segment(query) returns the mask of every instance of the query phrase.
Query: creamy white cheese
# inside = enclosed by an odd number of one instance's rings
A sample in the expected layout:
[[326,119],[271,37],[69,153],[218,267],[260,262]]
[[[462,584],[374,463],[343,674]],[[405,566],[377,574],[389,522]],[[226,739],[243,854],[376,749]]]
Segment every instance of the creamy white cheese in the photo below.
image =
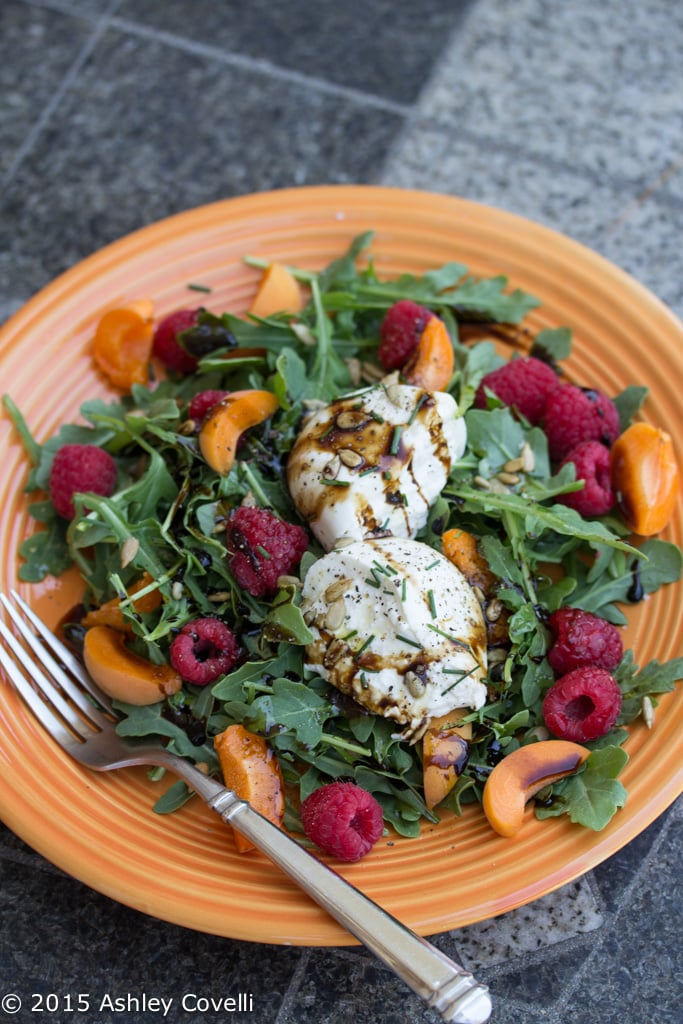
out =
[[297,508],[324,549],[329,551],[341,536],[359,539],[388,535],[413,538],[426,523],[429,510],[446,484],[452,463],[465,452],[466,428],[452,395],[394,383],[375,386],[360,394],[336,401],[307,416],[288,459],[287,476],[289,489]]
[[410,539],[391,537],[349,542],[322,557],[309,568],[303,584],[302,611],[315,639],[307,648],[307,666],[368,709],[403,725],[403,737],[418,740],[431,719],[461,707],[480,708],[486,700],[486,631],[480,603],[464,576],[450,561],[425,544]]

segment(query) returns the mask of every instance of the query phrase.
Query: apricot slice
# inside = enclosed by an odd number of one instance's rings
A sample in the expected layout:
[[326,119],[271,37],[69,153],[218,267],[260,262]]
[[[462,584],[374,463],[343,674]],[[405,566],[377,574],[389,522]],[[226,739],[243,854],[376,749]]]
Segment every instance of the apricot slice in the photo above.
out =
[[108,626],[97,625],[87,630],[84,639],[83,653],[85,665],[92,678],[105,693],[115,699],[131,704],[141,706],[157,703],[181,689],[182,679],[168,664],[156,665],[126,647],[126,635]]
[[[225,786],[246,802],[255,810],[278,827],[282,827],[285,807],[284,784],[281,769],[276,757],[265,738],[249,731],[242,724],[233,724],[214,738],[214,746],[217,752]],[[233,828],[237,851],[241,853],[254,849],[254,844]]]
[[447,328],[440,318],[433,316],[427,323],[421,335],[416,350],[401,371],[403,377],[411,384],[429,391],[444,391],[448,385],[454,372],[455,361],[453,346]]
[[233,466],[238,442],[241,435],[245,430],[266,420],[279,408],[278,399],[271,392],[255,389],[233,392],[215,406],[203,422],[199,434],[199,446],[204,459],[218,473],[227,474]]
[[124,306],[110,310],[100,318],[93,341],[93,359],[98,367],[117,388],[128,389],[135,383],[146,384],[149,379],[149,363],[152,355],[154,328],[153,323],[153,305],[150,299],[132,301]]
[[274,262],[268,266],[262,278],[256,295],[249,310],[254,317],[265,318],[277,313],[296,313],[300,311],[303,305],[302,291],[298,282],[287,268],[280,263]]
[[423,787],[426,805],[430,810],[442,802],[454,786],[465,766],[469,752],[469,742],[472,737],[472,723],[463,723],[459,720],[468,713],[468,709],[456,709],[448,714],[432,720],[422,740]]
[[485,594],[489,593],[496,579],[484,557],[479,550],[476,536],[460,528],[452,528],[444,532],[441,538],[443,555],[459,569],[472,586],[478,586]]
[[611,449],[610,460],[611,480],[619,508],[628,527],[640,536],[651,536],[663,530],[670,520],[679,492],[679,471],[672,440],[669,434],[645,422],[639,422],[631,425],[618,437]]
[[[82,620],[82,625],[87,629],[97,625],[108,626],[119,631],[128,632],[132,631],[130,620],[124,618],[120,599],[117,597],[89,611]],[[134,608],[137,613],[142,614],[155,611],[161,603],[162,598],[159,589],[155,588],[132,602]],[[142,577],[128,588],[131,599],[135,594],[149,586],[153,581],[149,573],[144,573]]]
[[495,766],[486,783],[483,795],[483,808],[489,822],[495,831],[505,837],[513,837],[522,826],[526,803],[539,791],[552,783],[577,771],[590,754],[588,749],[571,741],[559,740],[545,740],[521,747],[513,751]]

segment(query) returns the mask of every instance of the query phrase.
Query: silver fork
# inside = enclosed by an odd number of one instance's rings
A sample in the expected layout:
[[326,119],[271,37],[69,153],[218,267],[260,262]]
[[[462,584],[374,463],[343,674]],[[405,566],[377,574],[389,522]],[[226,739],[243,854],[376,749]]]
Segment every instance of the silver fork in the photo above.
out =
[[0,598],[19,637],[0,618],[0,631],[6,646],[0,648],[0,662],[12,684],[54,740],[77,761],[91,769],[102,771],[143,764],[165,767],[181,778],[223,819],[247,837],[333,917],[393,971],[444,1020],[456,1024],[483,1024],[490,1019],[491,1001],[487,989],[470,974],[359,891],[233,793],[183,759],[166,751],[160,744],[130,741],[114,732],[117,718],[108,697],[101,692],[77,658],[63,645],[15,591],[11,592],[14,604],[2,593]]

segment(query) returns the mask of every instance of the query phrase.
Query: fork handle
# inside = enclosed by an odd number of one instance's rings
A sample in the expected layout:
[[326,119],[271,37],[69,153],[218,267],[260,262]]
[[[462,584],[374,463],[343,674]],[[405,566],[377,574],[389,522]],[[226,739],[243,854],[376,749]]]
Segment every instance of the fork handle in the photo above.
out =
[[446,1021],[455,1024],[484,1024],[490,1017],[492,1006],[487,987],[476,981],[472,975],[404,925],[302,847],[285,833],[228,790],[208,799],[209,806],[260,849],[335,919],[370,950]]

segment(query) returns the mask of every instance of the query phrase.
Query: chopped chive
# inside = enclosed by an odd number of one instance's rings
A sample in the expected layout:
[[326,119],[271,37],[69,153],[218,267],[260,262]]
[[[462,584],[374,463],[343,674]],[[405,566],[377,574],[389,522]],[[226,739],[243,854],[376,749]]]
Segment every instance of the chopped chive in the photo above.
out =
[[401,600],[405,602],[407,590],[407,581],[405,577],[402,579],[401,596]]
[[[440,692],[442,696],[448,693],[460,683],[464,679],[472,674],[478,666],[477,662],[470,670],[466,671],[462,670],[460,673],[459,678],[450,685]],[[456,670],[443,670],[445,674],[457,674]]]
[[359,649],[359,650],[355,652],[354,657],[357,660],[361,655],[369,646],[375,639],[375,635],[371,634]]
[[425,572],[429,571],[439,565],[439,560],[436,560],[426,567]]
[[399,448],[402,431],[402,426],[400,425],[395,426],[393,431],[390,449],[390,455],[396,455]]
[[396,634],[396,639],[397,639],[417,649],[422,649],[422,645],[419,643],[401,634]]
[[388,480],[387,481],[391,480],[392,476],[390,470],[385,470],[382,475],[384,480]]
[[434,594],[433,590],[429,589],[428,592],[428,598],[430,609],[432,619],[437,618],[437,612]]
[[327,486],[334,486],[338,487],[347,488],[350,486],[350,481],[343,481],[335,479],[327,479],[321,476],[320,481]]
[[373,560],[373,565],[376,569],[379,572],[383,575],[388,575],[387,568],[381,565],[377,560]]
[[207,286],[196,283],[188,283],[187,288],[194,291],[206,293],[212,293],[212,288]]
[[469,643],[452,635],[436,626],[431,623],[427,623],[427,627],[436,633],[452,642],[458,646],[472,653],[472,648]]
[[350,640],[352,638],[356,635],[357,635],[357,630],[354,629],[344,636],[340,638],[341,640],[346,641]]
[[388,528],[390,521],[390,517],[387,517],[381,525],[379,530],[385,530]]
[[377,472],[379,468],[378,466],[372,466],[361,471],[358,475],[359,477],[363,477],[366,475]]
[[255,546],[257,550],[265,559],[270,560],[272,555],[260,544]]
[[414,407],[410,417],[407,424],[412,424],[417,416],[420,410],[424,404],[427,399],[427,395],[422,394]]
[[384,418],[381,415],[376,412],[371,412],[370,414],[372,419],[376,422],[381,424],[385,422]]
[[364,582],[368,584],[377,589],[381,589],[381,583],[374,577],[371,578],[369,577],[364,578]]
[[385,567],[385,572],[390,575],[398,575],[398,571],[395,567],[390,565],[391,564],[387,564]]
[[361,687],[364,689],[368,689],[369,685],[365,672],[361,672],[360,677]]

